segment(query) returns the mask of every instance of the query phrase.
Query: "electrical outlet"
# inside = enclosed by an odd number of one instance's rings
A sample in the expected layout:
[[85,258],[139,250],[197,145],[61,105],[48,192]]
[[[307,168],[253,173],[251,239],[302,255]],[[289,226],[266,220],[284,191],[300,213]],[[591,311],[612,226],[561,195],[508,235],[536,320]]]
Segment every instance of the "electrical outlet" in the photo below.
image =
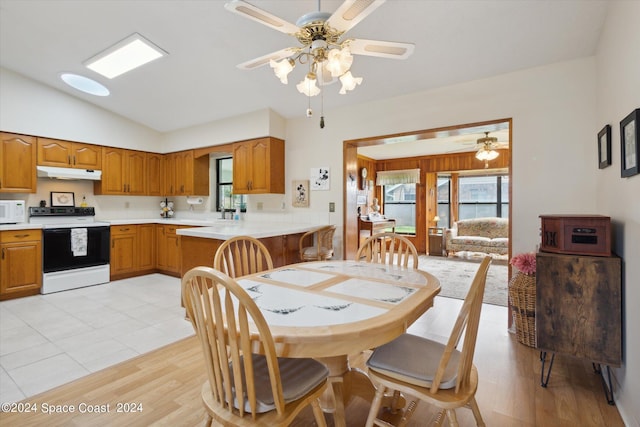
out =
[[125,209],[128,209],[130,206],[130,204],[127,200],[125,203]]
[[259,211],[263,210],[263,202],[258,202],[257,205],[257,210]]
[[329,205],[329,212],[335,212],[335,204],[334,202],[330,202]]

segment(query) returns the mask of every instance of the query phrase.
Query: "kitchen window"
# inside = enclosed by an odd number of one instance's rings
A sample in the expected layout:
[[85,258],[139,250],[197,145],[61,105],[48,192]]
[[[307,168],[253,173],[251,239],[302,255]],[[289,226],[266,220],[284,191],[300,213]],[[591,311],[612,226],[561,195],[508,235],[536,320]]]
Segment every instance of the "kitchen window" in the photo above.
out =
[[238,206],[241,212],[246,212],[246,208],[247,200],[246,195],[234,195],[232,191],[233,187],[233,157],[217,158],[216,161],[216,211],[220,211],[224,208],[228,212],[235,211]]

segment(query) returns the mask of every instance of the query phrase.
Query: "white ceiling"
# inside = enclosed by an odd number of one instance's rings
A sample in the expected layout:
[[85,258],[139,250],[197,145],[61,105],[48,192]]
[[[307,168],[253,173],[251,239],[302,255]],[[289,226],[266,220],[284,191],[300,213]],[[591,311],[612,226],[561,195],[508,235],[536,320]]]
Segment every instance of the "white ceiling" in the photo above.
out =
[[[289,86],[282,85],[268,66],[251,71],[237,70],[237,64],[298,43],[296,39],[224,10],[224,0],[0,0],[0,65],[161,132],[166,132],[269,107],[286,119],[305,116],[308,100],[295,89],[295,84],[305,76],[300,66],[291,73]],[[389,0],[346,34],[350,37],[415,43],[415,53],[405,61],[370,57],[355,56],[352,73],[365,79],[361,85],[347,95],[338,95],[339,83],[324,88],[324,107],[326,112],[336,107],[367,102],[477,79],[594,54],[607,10],[607,0]],[[136,31],[168,52],[168,56],[111,80],[99,76],[82,65],[83,61]],[[303,14],[317,10],[318,2],[314,0],[248,0],[252,4],[293,23]],[[93,97],[68,88],[59,78],[60,72],[75,72],[98,80],[112,90],[110,97]],[[325,0],[321,2],[321,11],[332,12],[341,4],[341,0]],[[317,112],[320,99],[312,99],[312,106]],[[482,133],[469,136],[473,142]]]

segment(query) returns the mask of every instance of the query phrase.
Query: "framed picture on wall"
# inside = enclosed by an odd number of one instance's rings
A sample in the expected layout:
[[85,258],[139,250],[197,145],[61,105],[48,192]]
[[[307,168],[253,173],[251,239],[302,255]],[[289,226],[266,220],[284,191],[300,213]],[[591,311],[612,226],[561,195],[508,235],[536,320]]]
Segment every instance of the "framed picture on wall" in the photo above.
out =
[[311,190],[330,190],[330,169],[327,167],[316,167],[310,169],[310,185]]
[[606,125],[598,134],[598,154],[599,168],[603,169],[611,165],[611,125]]
[[621,177],[629,177],[639,173],[640,153],[640,109],[636,109],[620,122],[621,154]]
[[293,193],[292,207],[309,207],[309,180],[293,180],[292,184],[293,188],[292,195]]
[[75,207],[74,196],[74,192],[50,192],[50,206],[55,207]]

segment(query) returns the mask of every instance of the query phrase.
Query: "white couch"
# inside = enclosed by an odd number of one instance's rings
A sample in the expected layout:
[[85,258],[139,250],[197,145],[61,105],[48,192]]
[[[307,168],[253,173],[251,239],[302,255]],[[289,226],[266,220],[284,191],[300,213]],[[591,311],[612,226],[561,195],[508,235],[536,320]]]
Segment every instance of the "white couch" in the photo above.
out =
[[490,217],[485,218],[477,218],[457,221],[451,229],[447,229],[445,233],[445,248],[448,254],[452,252],[467,251],[499,254],[503,255],[508,253],[508,219],[504,218]]

